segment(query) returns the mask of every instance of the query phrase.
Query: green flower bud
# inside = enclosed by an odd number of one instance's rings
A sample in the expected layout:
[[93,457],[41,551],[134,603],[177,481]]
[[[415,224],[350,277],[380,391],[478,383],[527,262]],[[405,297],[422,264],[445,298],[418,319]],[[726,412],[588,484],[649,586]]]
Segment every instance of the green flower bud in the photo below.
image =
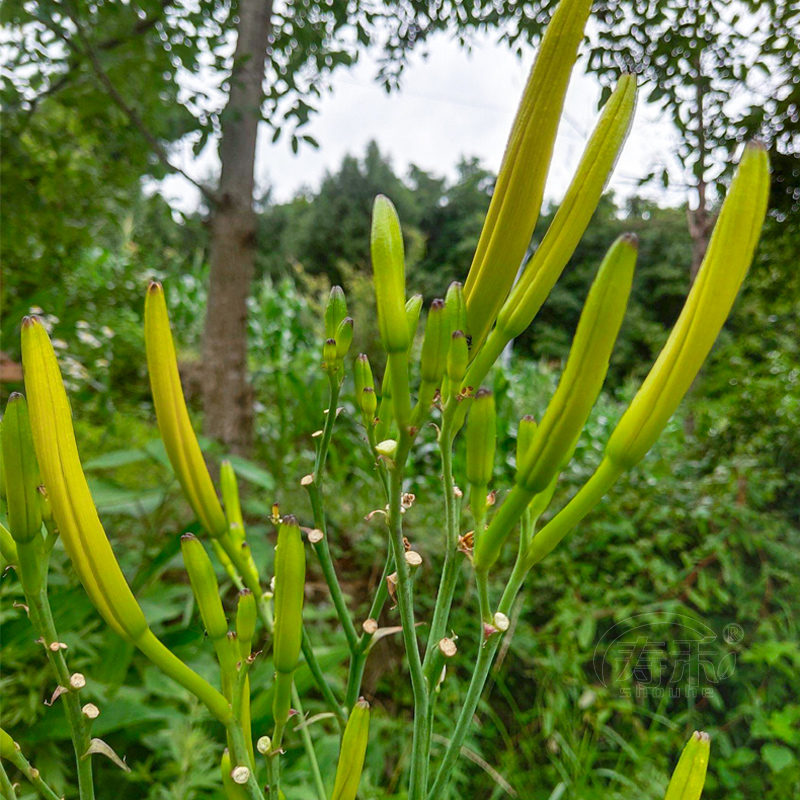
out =
[[624,316],[631,287],[638,246],[634,236],[627,234],[617,239],[610,249],[599,270],[585,303],[565,368],[556,391],[537,430],[530,448],[517,472],[517,483],[533,494],[544,491],[571,456],[591,410],[600,392],[608,369],[610,357]]
[[393,204],[384,195],[378,195],[374,201],[371,237],[371,250],[379,329],[383,346],[387,353],[405,352],[410,345],[409,326],[405,306],[405,270],[403,240],[398,217]]
[[223,460],[220,466],[220,483],[225,512],[231,534],[237,541],[242,542],[246,536],[241,508],[237,478],[233,466],[229,460]]
[[339,324],[336,330],[335,343],[336,341],[336,358],[341,361],[345,358],[351,346],[353,338],[353,334],[354,322],[352,318],[346,317]]
[[710,738],[707,733],[695,731],[684,749],[674,772],[666,793],[664,800],[699,800],[704,787],[710,752]]
[[657,360],[610,438],[606,448],[606,456],[618,469],[629,469],[641,460],[655,442],[694,380],[728,315],[752,260],[766,212],[769,192],[769,166],[767,154],[762,144],[750,143],[746,148],[717,220],[707,252],[680,316]]
[[445,298],[445,305],[449,319],[449,325],[451,332],[456,330],[467,331],[466,302],[462,283],[456,281],[451,283],[447,291]]
[[236,629],[241,657],[246,658],[250,655],[252,648],[252,643],[255,635],[257,618],[257,608],[255,596],[249,589],[244,589],[239,593],[238,600],[236,622]]
[[468,328],[475,351],[482,345],[513,283],[526,252],[539,214],[545,184],[569,79],[591,7],[591,0],[560,0],[542,41],[514,123],[465,288]]
[[0,728],[0,757],[7,759],[13,758],[19,752],[19,747],[9,734],[4,730]]
[[333,792],[330,800],[355,800],[361,777],[368,743],[370,715],[368,702],[362,698],[355,703],[348,719],[342,739]]
[[494,465],[496,442],[496,416],[495,401],[492,392],[485,388],[480,388],[476,394],[469,413],[466,435],[466,465],[467,479],[470,484],[484,490],[491,482]]
[[42,519],[38,488],[41,481],[30,425],[26,401],[22,394],[14,392],[9,398],[2,424],[2,455],[9,527],[11,535],[17,542],[26,543],[41,535]]
[[365,417],[370,420],[374,419],[377,412],[377,399],[374,388],[369,387],[365,387],[362,391],[358,398],[360,410]]
[[220,597],[218,581],[213,565],[202,543],[191,532],[181,536],[181,548],[184,562],[199,609],[203,623],[212,642],[223,638],[228,634],[228,626]]
[[326,369],[330,370],[334,369],[337,359],[337,344],[335,339],[330,338],[325,341],[323,348],[323,362]]
[[361,353],[355,360],[353,373],[355,388],[355,393],[357,400],[360,398],[365,388],[371,388],[374,394],[375,387],[373,375],[367,354]]
[[290,515],[286,515],[280,526],[275,550],[274,627],[273,659],[276,672],[292,674],[296,666],[299,657],[302,635],[302,614],[304,595],[305,571],[305,550],[299,526],[296,519]]
[[0,523],[0,554],[9,565],[17,566],[19,562],[18,554],[16,544],[9,531]]
[[452,391],[456,392],[460,391],[461,384],[466,374],[469,357],[469,349],[467,339],[462,330],[455,330],[452,335],[447,360],[447,376],[450,382]]
[[520,421],[518,428],[516,444],[516,462],[518,466],[524,461],[525,456],[529,451],[532,444],[537,427],[537,424],[534,417],[530,415],[526,415]]
[[414,294],[407,301],[405,307],[409,333],[409,347],[413,342],[417,331],[423,303],[423,298],[421,294]]
[[341,322],[347,317],[347,306],[344,292],[341,286],[336,285],[331,288],[324,316],[325,322],[325,339],[337,338],[337,331]]
[[422,381],[437,386],[441,383],[447,364],[447,355],[450,347],[451,331],[449,324],[449,318],[444,301],[440,299],[434,299],[431,304],[428,314],[421,354],[420,364]]

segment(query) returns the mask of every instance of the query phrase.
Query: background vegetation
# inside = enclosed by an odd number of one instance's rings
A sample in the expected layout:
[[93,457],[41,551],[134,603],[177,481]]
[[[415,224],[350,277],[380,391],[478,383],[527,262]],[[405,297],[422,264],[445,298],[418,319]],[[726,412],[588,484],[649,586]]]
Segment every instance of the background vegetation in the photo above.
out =
[[[710,731],[713,743],[707,798],[780,800],[800,796],[800,630],[800,352],[798,322],[800,229],[795,215],[771,218],[746,288],[702,378],[654,450],[567,541],[535,570],[512,619],[515,635],[499,660],[457,776],[458,797],[660,799],[681,744],[696,727]],[[194,526],[157,436],[145,370],[142,328],[144,286],[151,275],[165,280],[186,385],[195,408],[207,374],[199,357],[208,272],[207,230],[198,216],[178,220],[158,197],[144,197],[136,190],[120,216],[69,241],[69,267],[53,271],[44,260],[7,272],[3,290],[2,347],[16,360],[21,315],[39,308],[52,328],[68,377],[82,456],[113,545],[150,620],[171,647],[201,672],[213,675],[213,662],[178,554],[179,535]],[[249,365],[257,398],[253,455],[235,460],[245,487],[245,509],[255,556],[267,567],[272,528],[265,523],[273,500],[308,524],[310,509],[298,483],[313,461],[312,433],[321,425],[324,381],[320,368],[321,303],[332,281],[344,284],[357,326],[355,352],[372,349],[375,335],[367,256],[369,207],[377,190],[391,195],[406,226],[411,287],[430,299],[466,271],[494,180],[475,160],[463,162],[453,183],[415,168],[399,177],[374,144],[363,157],[349,157],[319,188],[280,205],[266,202],[258,216],[261,245],[249,317]],[[500,443],[496,487],[511,483],[516,422],[523,413],[541,414],[553,388],[592,275],[608,243],[624,229],[640,235],[641,255],[631,303],[608,384],[558,493],[568,497],[598,461],[604,442],[678,312],[688,286],[692,247],[684,213],[633,198],[622,207],[606,196],[577,252],[530,332],[518,341],[492,379],[499,403]],[[122,774],[109,762],[97,763],[100,798],[215,798],[220,733],[206,712],[101,624],[59,549],[51,596],[73,667],[87,674],[89,698],[102,709],[94,731],[127,758],[131,774]],[[0,580],[3,721],[55,785],[64,785],[72,769],[66,726],[59,704],[46,705],[54,688],[40,645],[33,642],[13,571]],[[379,574],[385,545],[380,528],[364,520],[380,496],[347,384],[341,423],[331,451],[331,545],[352,605],[362,609]],[[702,669],[696,696],[679,680],[680,696],[635,693],[636,683],[654,688],[657,662],[685,634],[677,624],[663,625],[663,646],[634,673],[601,682],[596,647],[613,624],[649,611],[685,615],[713,630],[709,661],[734,653],[735,669],[721,682]],[[389,637],[369,661],[365,690],[377,710],[362,797],[402,798],[398,782],[406,754],[395,745],[409,715],[410,685],[399,679],[403,645]],[[438,466],[430,430],[417,450],[416,503],[406,517],[410,537],[425,558],[418,598],[432,604],[440,558]],[[469,622],[474,599],[467,569],[453,623],[460,651],[444,685],[442,707],[458,708],[476,646]],[[341,684],[343,645],[322,579],[310,568],[307,608],[329,672]],[[298,739],[289,737],[288,797],[309,798]],[[324,722],[314,725],[324,772],[333,770],[337,740]],[[271,699],[253,678],[255,730],[266,732]],[[300,673],[311,713],[321,708],[309,679]],[[212,463],[227,453],[220,445],[205,442]],[[742,640],[729,642],[722,632],[735,623]],[[397,611],[387,610],[381,624],[398,624]],[[2,383],[3,398],[19,384]],[[443,724],[434,746],[449,734]]]

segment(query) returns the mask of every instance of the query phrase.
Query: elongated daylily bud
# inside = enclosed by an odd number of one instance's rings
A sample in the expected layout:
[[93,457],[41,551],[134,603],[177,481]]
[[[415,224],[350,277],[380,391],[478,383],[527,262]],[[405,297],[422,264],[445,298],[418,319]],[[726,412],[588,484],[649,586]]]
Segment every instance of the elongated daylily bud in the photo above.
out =
[[468,328],[475,351],[483,343],[512,285],[527,250],[539,213],[546,179],[568,82],[591,6],[591,0],[561,0],[554,13],[540,46],[513,126],[484,225],[465,287]]
[[494,466],[496,439],[496,414],[494,396],[488,389],[480,388],[476,394],[469,413],[466,436],[466,465],[467,479],[470,484],[485,489],[491,482]]
[[9,529],[15,542],[26,543],[41,535],[42,523],[40,496],[38,490],[41,480],[32,437],[27,406],[23,395],[12,392],[6,407],[2,428],[2,456]]
[[357,402],[365,388],[370,388],[374,391],[375,385],[372,371],[367,354],[361,353],[355,360],[353,372],[356,398]]
[[349,351],[353,338],[353,334],[354,322],[352,318],[347,317],[337,326],[335,339],[336,345],[336,357],[339,361],[343,360]]
[[145,618],[124,577],[99,520],[79,458],[72,425],[70,408],[53,348],[41,322],[33,317],[26,317],[22,326],[22,353],[31,429],[40,470],[66,550],[92,602],[110,626],[123,637],[134,641],[148,629]]
[[413,294],[407,301],[405,307],[409,333],[409,344],[413,343],[419,323],[423,302],[423,298],[421,294]]
[[18,746],[9,734],[4,730],[0,728],[0,757],[9,759],[16,755],[18,751]]
[[219,593],[219,585],[213,565],[202,543],[191,532],[181,536],[181,548],[184,562],[205,628],[212,642],[223,638],[228,634],[228,626]]
[[518,466],[516,482],[534,494],[543,491],[560,471],[571,454],[601,389],[608,369],[610,357],[624,316],[631,287],[638,247],[635,237],[626,234],[620,237],[610,249],[599,270],[585,303],[566,365],[557,389],[536,432],[533,442],[522,464]]
[[447,375],[453,392],[458,392],[467,370],[469,355],[469,349],[466,337],[463,331],[457,330],[452,333],[447,362]]
[[338,361],[337,352],[337,344],[335,338],[328,338],[323,345],[323,361],[326,371],[331,371],[335,370]]
[[22,324],[22,355],[33,440],[43,480],[52,506],[53,516],[66,550],[91,601],[108,625],[119,634],[133,643],[167,675],[189,690],[203,702],[220,722],[226,725],[231,721],[231,709],[225,698],[166,648],[150,631],[144,616],[123,575],[100,522],[79,459],[68,401],[54,351],[43,325],[36,318],[27,317]]
[[280,525],[275,553],[275,577],[274,600],[275,612],[273,654],[274,665],[277,672],[290,673],[294,671],[299,657],[302,634],[302,614],[304,595],[305,571],[305,552],[301,533],[296,518],[287,514]]
[[434,299],[431,304],[427,318],[420,360],[420,373],[422,381],[438,387],[445,372],[451,337],[448,314],[443,299]]
[[257,618],[257,610],[255,598],[250,590],[246,589],[239,593],[237,610],[236,625],[236,629],[241,657],[245,658],[250,654],[255,633]]
[[518,428],[516,443],[516,462],[518,466],[523,462],[526,454],[528,453],[533,442],[537,424],[534,417],[530,415],[525,415],[520,421]]
[[572,182],[541,244],[531,258],[518,282],[514,287],[498,316],[497,327],[502,332],[504,341],[500,349],[511,339],[521,334],[529,327],[576,248],[592,217],[630,127],[636,100],[636,82],[634,76],[623,76],[608,102],[590,139]]
[[9,531],[0,523],[0,554],[8,564],[16,566],[19,562],[16,544]]
[[606,448],[606,456],[622,469],[628,469],[640,461],[655,442],[694,380],[728,315],[752,260],[766,212],[769,189],[769,168],[767,154],[762,145],[752,143],[747,146],[715,226],[707,252],[680,316],[657,360],[610,438]]
[[347,317],[347,306],[344,291],[340,286],[336,285],[331,288],[325,312],[325,339],[336,338],[337,331],[341,322]]
[[219,537],[227,531],[227,522],[192,427],[180,381],[176,356],[163,289],[159,283],[154,281],[149,284],[145,305],[145,337],[149,375],[159,428],[168,456],[185,495],[198,519],[209,535]]
[[330,800],[355,800],[361,777],[368,743],[370,714],[368,702],[361,697],[355,704],[351,712],[343,735],[333,792]]
[[445,298],[445,304],[449,318],[449,325],[451,332],[456,330],[467,331],[467,323],[466,302],[462,283],[456,281],[451,283],[447,291]]
[[684,749],[674,772],[665,796],[665,800],[700,800],[705,781],[710,752],[710,738],[707,733],[695,731]]
[[245,531],[240,501],[237,477],[230,461],[224,460],[220,466],[220,482],[226,516],[231,533],[239,542],[245,538]]
[[375,200],[373,210],[371,241],[371,251],[380,335],[383,346],[387,353],[405,352],[410,345],[409,329],[405,306],[405,268],[403,243],[399,220],[393,204],[384,195],[378,195]]

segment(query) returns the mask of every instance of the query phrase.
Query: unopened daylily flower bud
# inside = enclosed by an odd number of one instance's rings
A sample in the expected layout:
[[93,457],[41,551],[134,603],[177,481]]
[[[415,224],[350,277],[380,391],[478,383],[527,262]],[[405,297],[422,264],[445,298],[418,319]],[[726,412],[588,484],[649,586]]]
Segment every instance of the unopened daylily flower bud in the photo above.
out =
[[666,793],[664,800],[700,800],[704,786],[710,753],[710,738],[707,733],[695,731],[683,751],[674,772]]
[[337,338],[337,332],[340,324],[347,316],[347,305],[345,295],[342,287],[336,285],[331,288],[324,315],[325,323],[325,339]]
[[337,357],[337,344],[335,339],[330,338],[325,341],[323,348],[323,360],[326,370],[331,370],[335,368]]
[[362,413],[368,420],[374,419],[377,411],[377,399],[374,388],[369,387],[365,387],[362,391],[361,395],[358,396],[359,406]]
[[179,375],[176,355],[163,288],[157,281],[149,284],[145,305],[145,339],[148,368],[159,429],[170,461],[187,499],[205,530],[213,537],[222,536],[229,528],[191,424]]
[[40,500],[38,489],[41,481],[31,430],[27,405],[23,395],[15,392],[10,395],[3,419],[2,430],[2,457],[9,530],[14,540],[19,543],[28,543],[41,535],[42,523]]
[[191,532],[181,536],[181,549],[184,562],[205,628],[211,640],[219,640],[228,634],[228,625],[220,597],[218,580],[212,563],[202,543]]
[[530,415],[525,415],[520,421],[518,428],[516,443],[516,462],[518,466],[524,461],[525,456],[529,451],[532,444],[537,426],[535,418]]
[[494,464],[496,441],[496,413],[494,397],[491,391],[482,387],[476,394],[471,407],[467,423],[466,442],[466,462],[467,480],[471,485],[486,488],[491,482]]
[[364,388],[370,388],[374,391],[375,387],[373,375],[367,354],[361,353],[355,360],[353,373],[355,389],[355,393],[357,400],[362,395]]
[[335,339],[336,345],[336,357],[339,361],[343,360],[349,351],[353,338],[354,322],[352,318],[347,317],[337,326]]
[[420,375],[423,382],[438,387],[445,372],[452,333],[449,323],[449,317],[443,300],[435,298],[432,302],[428,313],[420,359]]
[[405,305],[405,266],[403,241],[397,212],[389,199],[379,194],[374,201],[371,236],[371,251],[380,335],[383,346],[387,353],[398,353],[407,351],[410,343],[409,326]]
[[236,622],[236,630],[238,638],[241,657],[246,659],[250,654],[255,633],[257,618],[257,609],[255,597],[250,590],[244,589],[239,593],[238,600]]
[[467,331],[467,326],[466,303],[463,286],[461,282],[455,281],[449,285],[445,298],[445,305],[449,319],[449,327],[451,332],[456,330]]
[[245,531],[240,501],[237,477],[230,461],[226,459],[220,464],[220,482],[225,511],[231,533],[237,541],[242,542],[245,537]]
[[609,365],[610,357],[624,316],[631,287],[638,249],[636,237],[626,234],[617,239],[603,261],[585,303],[565,368],[556,391],[534,436],[532,444],[517,471],[517,483],[534,494],[542,492],[560,471],[571,456],[591,410],[601,390]]
[[467,370],[469,358],[469,348],[466,336],[462,330],[455,330],[452,335],[447,360],[447,376],[450,382],[452,392],[458,392]]
[[413,343],[417,331],[423,303],[423,297],[419,294],[414,294],[408,300],[405,307],[409,333],[409,344]]
[[0,757],[7,759],[14,757],[19,750],[19,746],[5,730],[0,729]]
[[475,351],[482,345],[513,283],[526,252],[539,214],[547,174],[569,79],[591,6],[591,0],[562,0],[558,4],[539,48],[509,139],[488,212],[465,287],[467,303],[467,326]]
[[302,613],[304,597],[305,571],[305,552],[301,532],[296,519],[291,515],[285,515],[280,526],[275,553],[275,564],[273,661],[276,672],[276,678],[273,710],[276,726],[275,740],[279,743],[282,730],[288,718],[291,705],[291,691],[293,676],[299,657],[302,635]]
[[361,698],[354,705],[351,711],[343,734],[333,791],[331,795],[331,800],[355,800],[357,794],[363,768],[368,743],[370,715],[369,704],[365,699]]
[[18,553],[15,541],[8,530],[0,523],[0,554],[9,565],[17,566],[19,562],[18,557]]
[[609,440],[605,451],[609,460],[621,469],[628,469],[640,461],[655,442],[694,380],[728,315],[752,260],[766,213],[769,191],[769,165],[766,151],[760,143],[750,143],[746,148],[723,205],[700,269],[679,318],[657,360]]

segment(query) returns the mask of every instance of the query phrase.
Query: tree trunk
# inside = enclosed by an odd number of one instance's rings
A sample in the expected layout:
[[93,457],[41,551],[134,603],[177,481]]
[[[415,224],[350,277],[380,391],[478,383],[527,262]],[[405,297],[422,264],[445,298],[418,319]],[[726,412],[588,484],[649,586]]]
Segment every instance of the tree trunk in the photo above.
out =
[[246,455],[252,443],[252,394],[247,372],[247,303],[254,272],[257,218],[253,209],[254,175],[257,136],[263,98],[264,63],[271,29],[272,0],[238,0],[239,25],[228,101],[221,117],[221,135],[219,150],[222,167],[217,199],[210,216],[210,274],[207,314],[204,333],[204,366],[203,396],[206,433],[229,447],[232,452]]

